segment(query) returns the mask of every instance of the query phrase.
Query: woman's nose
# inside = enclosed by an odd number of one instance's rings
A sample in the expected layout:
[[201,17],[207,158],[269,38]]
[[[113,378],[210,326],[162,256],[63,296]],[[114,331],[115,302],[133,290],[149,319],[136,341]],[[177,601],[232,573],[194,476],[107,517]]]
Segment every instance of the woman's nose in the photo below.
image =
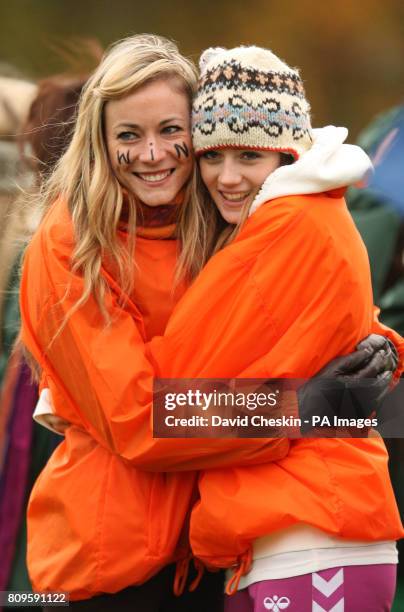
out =
[[241,180],[241,175],[238,169],[236,164],[231,161],[225,160],[220,168],[218,179],[219,184],[223,186],[228,186],[237,185]]
[[143,144],[141,150],[139,154],[139,160],[146,163],[160,162],[165,156],[165,151],[163,147],[162,148],[156,139],[147,139]]

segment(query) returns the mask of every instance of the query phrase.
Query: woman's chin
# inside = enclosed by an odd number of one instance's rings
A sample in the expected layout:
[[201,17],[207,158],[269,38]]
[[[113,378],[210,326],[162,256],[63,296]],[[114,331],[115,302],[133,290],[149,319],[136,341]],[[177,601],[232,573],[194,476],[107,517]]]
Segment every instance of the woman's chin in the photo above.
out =
[[169,180],[163,182],[161,186],[153,185],[154,186],[140,185],[138,179],[135,184],[134,180],[130,185],[129,189],[137,199],[141,201],[145,206],[155,207],[172,203],[182,188],[182,184],[178,181]]
[[169,189],[161,188],[163,189],[143,190],[138,190],[134,193],[135,197],[141,201],[145,205],[151,207],[155,207],[168,204],[172,202],[175,198],[177,194],[177,190],[173,189]]
[[226,211],[221,210],[221,214],[224,219],[227,223],[236,225],[240,222],[241,218],[241,210],[231,211],[226,210]]

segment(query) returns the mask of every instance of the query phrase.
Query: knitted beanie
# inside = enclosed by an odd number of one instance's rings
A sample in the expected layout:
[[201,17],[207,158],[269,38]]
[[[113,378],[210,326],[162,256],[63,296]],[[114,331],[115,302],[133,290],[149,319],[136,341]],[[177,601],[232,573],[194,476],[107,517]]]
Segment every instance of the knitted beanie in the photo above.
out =
[[193,123],[192,128],[194,149],[197,154],[208,150],[222,148],[239,148],[273,150],[291,153],[296,159],[311,147],[312,141],[309,107],[298,71],[289,67],[269,50],[253,46],[232,49],[214,48],[207,49],[202,55],[200,61],[201,74],[197,93],[193,105]]

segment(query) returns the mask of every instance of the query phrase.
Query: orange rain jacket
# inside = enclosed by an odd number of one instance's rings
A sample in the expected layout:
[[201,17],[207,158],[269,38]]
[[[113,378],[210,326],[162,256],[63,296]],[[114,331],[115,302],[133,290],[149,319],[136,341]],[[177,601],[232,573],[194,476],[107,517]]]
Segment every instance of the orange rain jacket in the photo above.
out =
[[123,308],[112,267],[106,264],[102,271],[112,290],[105,300],[113,320],[108,328],[92,298],[60,328],[66,314],[82,294],[83,280],[69,270],[74,244],[72,223],[66,205],[60,200],[50,210],[27,250],[21,288],[22,336],[25,345],[42,367],[51,391],[56,414],[73,423],[34,486],[28,509],[28,567],[35,590],[68,591],[72,600],[88,598],[103,592],[115,592],[130,585],[143,583],[167,564],[188,555],[186,535],[183,531],[195,494],[196,472],[177,472],[218,466],[249,465],[279,459],[287,453],[290,444],[285,440],[156,440],[152,438],[151,418],[153,370],[145,355],[145,341],[157,333],[162,333],[174,303],[184,288],[172,296],[173,278],[178,246],[174,240],[153,240],[138,238],[135,257],[135,291]]
[[[282,197],[268,202],[252,215],[235,241],[220,252],[211,260],[174,310],[163,338],[155,338],[148,346],[159,377],[244,377],[263,378],[282,377],[301,378],[310,377],[335,356],[351,352],[359,341],[370,333],[382,331],[374,319],[369,265],[366,251],[339,191],[323,194]],[[220,468],[204,471],[199,480],[200,499],[192,511],[190,537],[193,553],[210,566],[227,567],[239,564],[244,571],[254,539],[298,523],[305,523],[343,538],[362,541],[393,540],[404,535],[387,468],[387,454],[382,439],[292,439],[289,454],[277,462],[247,467]],[[402,370],[403,343],[397,333],[386,331],[399,349]]]

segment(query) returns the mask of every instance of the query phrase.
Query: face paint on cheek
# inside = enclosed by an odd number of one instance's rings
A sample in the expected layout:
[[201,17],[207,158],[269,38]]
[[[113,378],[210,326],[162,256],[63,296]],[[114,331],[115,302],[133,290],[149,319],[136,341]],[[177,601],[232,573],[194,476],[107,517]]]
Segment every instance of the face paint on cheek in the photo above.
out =
[[126,154],[122,152],[119,150],[117,150],[117,160],[119,165],[125,164],[126,165],[130,164],[131,163],[130,154],[130,150],[127,150]]
[[152,145],[152,143],[150,143],[150,149],[151,161],[154,161],[154,155]]
[[189,151],[188,147],[185,142],[182,142],[182,145],[176,144],[174,146],[178,159],[180,159],[182,155],[186,158],[190,157],[189,156]]

